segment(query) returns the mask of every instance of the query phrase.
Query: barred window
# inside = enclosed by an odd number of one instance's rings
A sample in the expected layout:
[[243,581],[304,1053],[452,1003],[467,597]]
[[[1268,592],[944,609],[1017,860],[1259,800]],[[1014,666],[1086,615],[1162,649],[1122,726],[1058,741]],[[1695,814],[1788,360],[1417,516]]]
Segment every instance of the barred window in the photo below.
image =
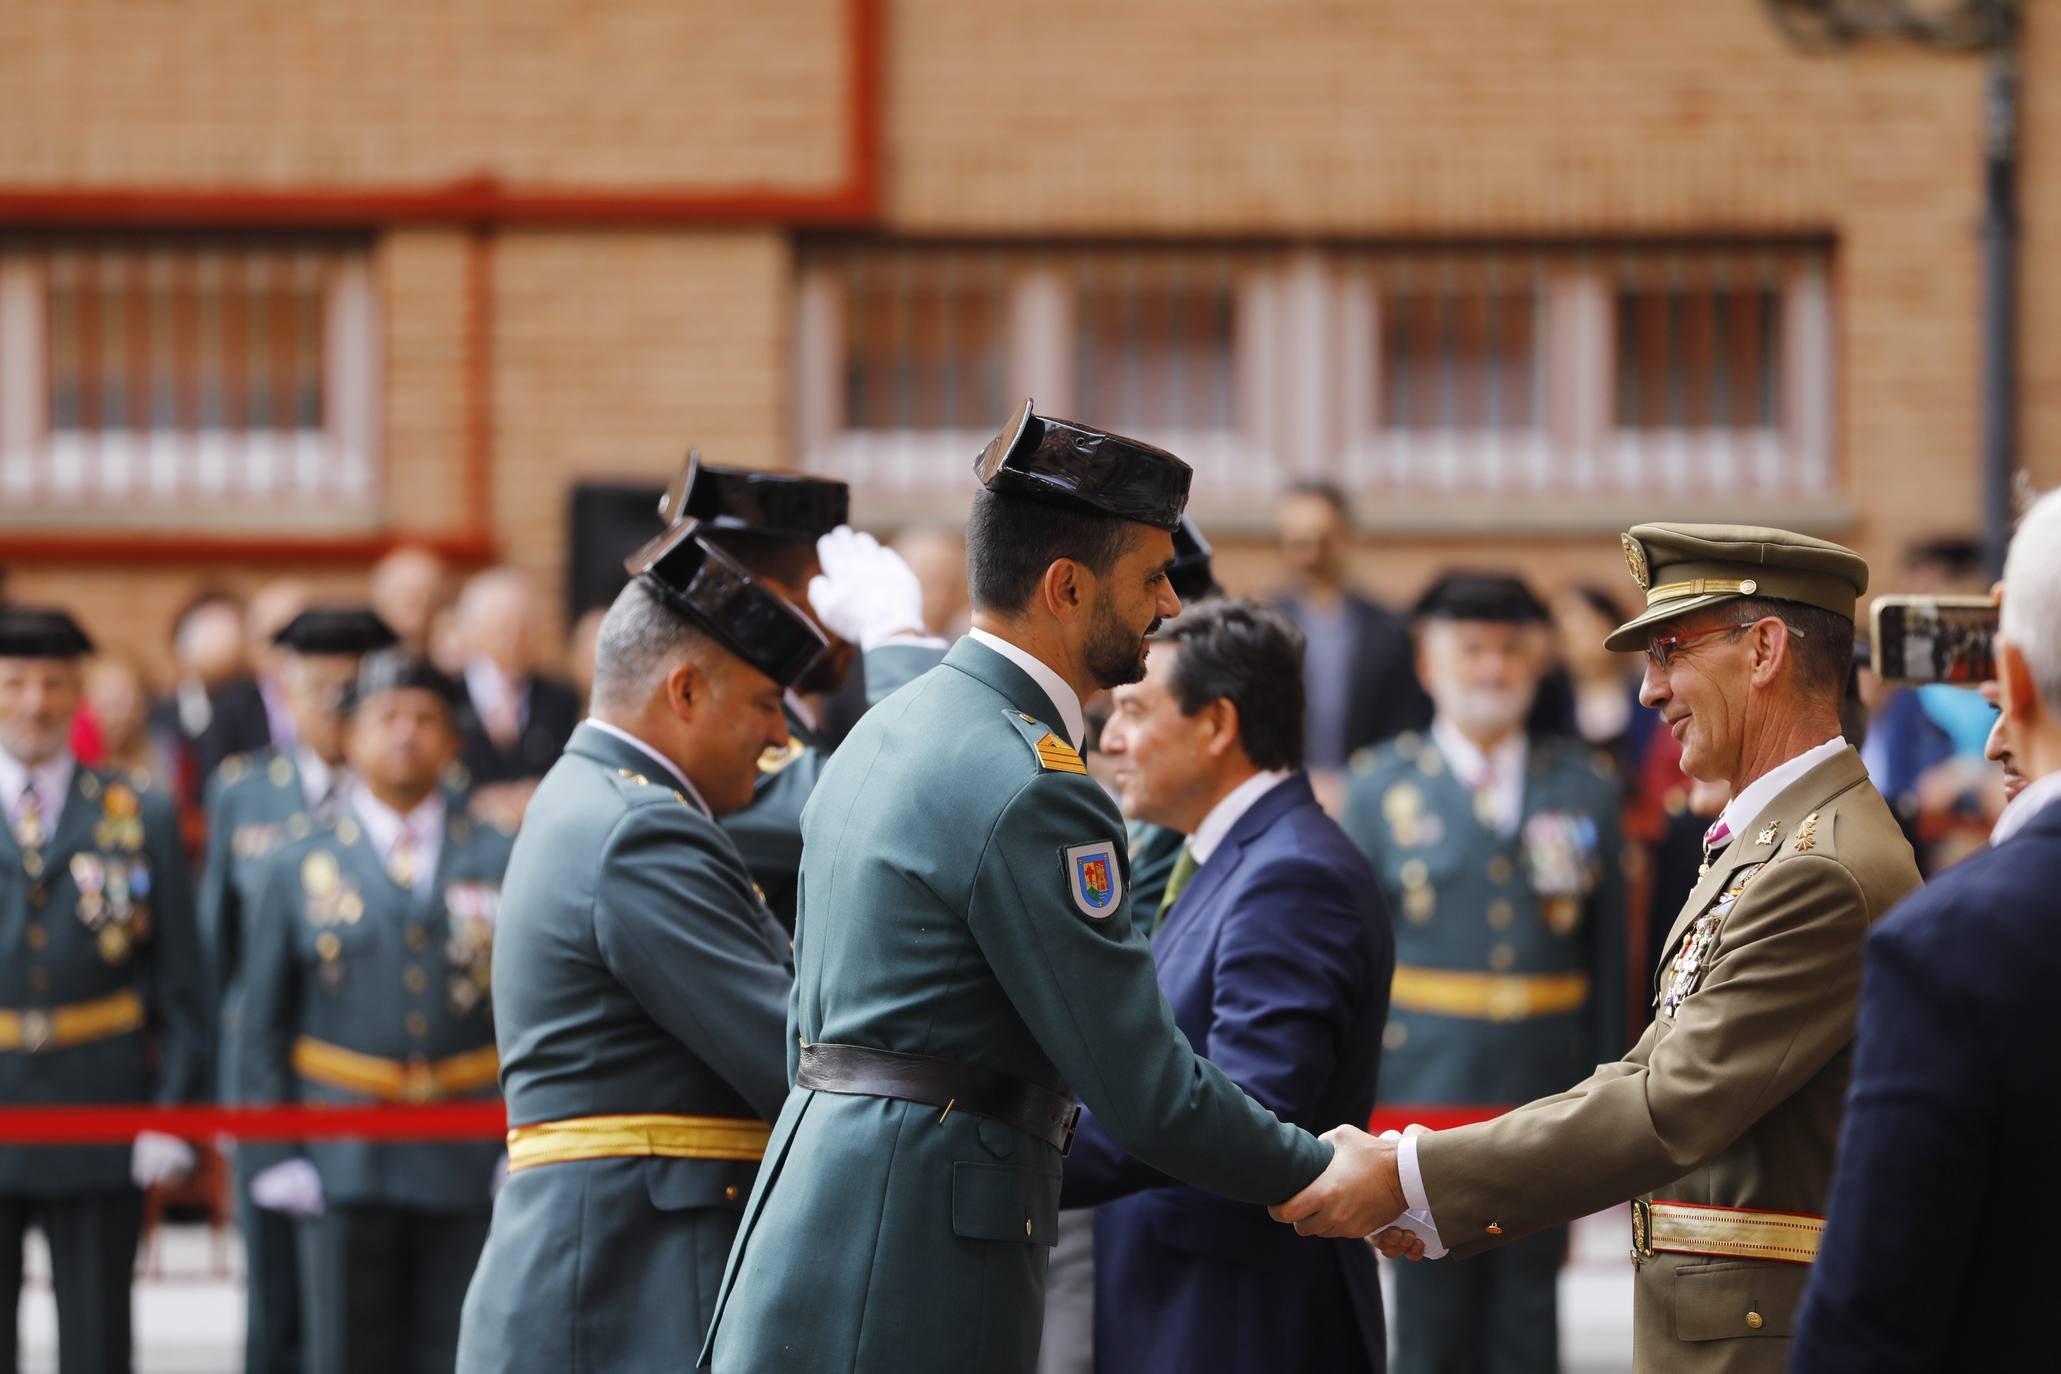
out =
[[1042,408],[1168,446],[1198,468],[1193,509],[1210,521],[1252,522],[1284,479],[1307,474],[1339,482],[1398,523],[1561,522],[1619,518],[1609,504],[1701,495],[1739,506],[1832,494],[1832,370],[1827,248],[1820,244],[1332,247],[1154,245],[1129,248],[949,245],[843,238],[804,246],[801,270],[799,426],[803,462],[850,478],[872,509],[889,518],[964,508],[963,468],[1026,394]]
[[157,240],[112,237],[0,241],[0,519],[8,522],[220,527],[280,520],[321,528],[369,522],[376,493],[376,330],[367,246],[355,240],[258,238]]

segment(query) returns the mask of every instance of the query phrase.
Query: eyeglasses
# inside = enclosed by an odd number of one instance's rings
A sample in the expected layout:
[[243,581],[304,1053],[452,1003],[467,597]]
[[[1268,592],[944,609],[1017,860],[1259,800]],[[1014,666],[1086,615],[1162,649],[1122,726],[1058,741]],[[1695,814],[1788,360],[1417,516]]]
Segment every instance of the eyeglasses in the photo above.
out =
[[[1646,652],[1649,661],[1663,672],[1670,668],[1675,654],[1693,643],[1720,634],[1736,634],[1759,624],[1759,620],[1734,624],[1724,624],[1685,634],[1657,636],[1650,637]],[[1803,631],[1785,623],[1790,637],[1803,638]]]

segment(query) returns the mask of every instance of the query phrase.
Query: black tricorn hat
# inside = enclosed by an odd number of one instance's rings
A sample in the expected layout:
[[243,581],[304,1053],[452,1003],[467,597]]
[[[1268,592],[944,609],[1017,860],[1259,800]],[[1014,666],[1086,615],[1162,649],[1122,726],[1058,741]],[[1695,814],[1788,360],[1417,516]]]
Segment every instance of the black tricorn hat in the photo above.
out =
[[1438,576],[1412,607],[1411,618],[1481,621],[1507,623],[1538,623],[1548,620],[1547,610],[1523,580],[1513,574],[1451,570]]
[[828,644],[822,630],[778,594],[758,581],[742,564],[700,536],[698,521],[690,517],[666,531],[627,559],[624,567],[672,610],[783,687],[791,687],[802,678]]
[[0,658],[30,658],[75,659],[93,653],[94,645],[68,613],[58,609],[13,606],[0,608]]
[[1213,549],[1191,516],[1183,514],[1180,524],[1173,532],[1174,558],[1167,571],[1170,582],[1176,594],[1184,603],[1203,599],[1220,593],[1221,589],[1214,579],[1212,563]]
[[316,655],[357,656],[390,647],[398,642],[397,636],[371,608],[356,606],[325,606],[306,609],[292,619],[273,636],[274,644],[299,654]]
[[698,450],[691,449],[680,471],[661,498],[659,512],[670,527],[692,518],[710,529],[735,529],[765,536],[811,542],[849,521],[849,485],[841,481],[796,474],[709,465],[701,461]]
[[1033,400],[1026,400],[1016,415],[976,459],[975,471],[984,488],[1051,499],[1170,531],[1179,527],[1194,474],[1190,466],[1170,453],[1148,444],[1067,420],[1036,415]]
[[390,648],[368,653],[360,664],[357,679],[344,691],[340,706],[344,711],[353,711],[374,696],[388,691],[414,689],[428,691],[440,697],[454,710],[466,702],[466,694],[460,684],[426,659],[402,649]]

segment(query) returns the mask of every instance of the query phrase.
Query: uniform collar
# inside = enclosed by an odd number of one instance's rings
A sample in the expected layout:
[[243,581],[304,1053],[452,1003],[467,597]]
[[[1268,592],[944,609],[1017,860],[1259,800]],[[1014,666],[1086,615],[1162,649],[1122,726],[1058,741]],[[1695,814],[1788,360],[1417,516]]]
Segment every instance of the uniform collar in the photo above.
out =
[[76,767],[74,756],[66,749],[33,769],[4,750],[0,750],[0,823],[11,824],[26,786],[33,779],[37,790],[45,832],[54,835],[59,816],[68,797]]
[[1048,698],[1059,713],[1070,744],[1078,750],[1084,746],[1085,720],[1079,696],[1049,665],[1012,642],[979,628],[968,630],[967,637],[999,655],[1024,672]]
[[1495,831],[1506,837],[1515,833],[1522,817],[1524,787],[1529,751],[1528,734],[1521,728],[1512,731],[1504,740],[1486,752],[1460,729],[1441,717],[1431,724],[1432,740],[1457,781],[1468,790],[1487,794]]
[[690,779],[669,759],[638,737],[612,724],[590,716],[583,723],[636,749],[656,763],[679,784],[681,790],[705,816],[712,816],[712,812]]
[[2007,805],[1995,824],[1990,841],[1992,846],[2001,844],[2023,830],[2040,812],[2061,799],[2061,772],[2053,772],[2031,781],[2020,794]]
[[1285,769],[1255,772],[1217,802],[1196,829],[1188,843],[1197,864],[1206,863],[1240,820],[1272,789],[1294,775]]
[[1829,761],[1848,747],[1842,735],[1809,749],[1772,769],[1734,796],[1721,812],[1719,823],[1729,831],[1729,838],[1736,838],[1744,828],[1784,791],[1819,765]]

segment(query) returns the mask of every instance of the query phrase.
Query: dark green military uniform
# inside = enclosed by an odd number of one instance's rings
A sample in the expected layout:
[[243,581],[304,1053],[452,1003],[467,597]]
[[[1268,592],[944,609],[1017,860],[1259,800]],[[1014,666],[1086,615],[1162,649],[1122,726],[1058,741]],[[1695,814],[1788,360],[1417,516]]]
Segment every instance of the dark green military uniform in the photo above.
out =
[[[591,723],[583,724],[532,800],[511,863],[493,980],[510,1122],[515,1126],[511,1178],[495,1204],[493,1230],[466,1299],[460,1370],[625,1373],[686,1368],[702,1337],[770,1122],[787,1093],[784,1025],[791,974],[787,936],[760,902],[731,841],[652,753]],[[639,1134],[638,1152],[587,1158],[583,1145],[621,1129]]]
[[[1622,1054],[1625,1045],[1623,895],[1620,865],[1619,798],[1608,761],[1576,742],[1546,736],[1529,741],[1520,822],[1508,837],[1486,824],[1431,737],[1406,733],[1356,759],[1343,826],[1376,868],[1396,924],[1397,964],[1382,1062],[1382,1103],[1507,1107],[1545,1094]],[[1557,1369],[1556,1283],[1566,1239],[1564,1228],[1551,1228],[1470,1265],[1405,1265],[1397,1269],[1397,1370]],[[1465,1352],[1494,1350],[1486,1361]]]
[[[196,902],[215,1029],[216,1078],[221,1096],[231,1101],[237,1096],[235,1050],[242,1012],[241,958],[248,922],[257,914],[255,889],[266,860],[278,849],[310,838],[316,825],[331,821],[333,806],[311,809],[307,786],[291,753],[231,756],[215,773],[207,789],[208,842]],[[235,1169],[235,1207],[245,1247],[246,1291],[245,1369],[290,1374],[299,1369],[301,1338],[299,1269],[292,1219],[252,1204],[247,1193],[251,1170],[239,1151]],[[331,792],[341,775],[332,774]]]
[[[76,766],[60,809],[43,798],[41,842],[27,842],[0,816],[0,947],[10,954],[0,965],[0,1106],[191,1101],[203,1096],[207,1076],[202,982],[187,863],[172,802],[134,777]],[[130,1284],[142,1212],[128,1145],[75,1145],[45,1148],[0,1147],[0,1363],[14,1360],[24,1231],[35,1224],[49,1240],[58,1310],[59,1368],[63,1372],[126,1371],[130,1362]]]
[[[1257,1106],[1181,1041],[1157,987],[1149,944],[1133,930],[1122,819],[1054,728],[1060,712],[1026,673],[999,653],[968,638],[912,687],[867,713],[826,767],[807,811],[790,1071],[805,1041],[866,1046],[979,1066],[1060,1093],[1075,1084],[1114,1137],[1139,1158],[1191,1183],[1247,1201],[1280,1202],[1320,1173],[1329,1148]],[[707,1352],[718,1371],[1003,1371],[1031,1369],[1038,1345],[1046,1251],[1055,1238],[1061,1155],[1047,1140],[980,1115],[891,1098],[796,1089],[783,1106],[734,1251]]]
[[[253,909],[267,914],[247,930],[238,1080],[244,1102],[366,1103],[494,1096],[497,1066],[488,993],[494,929],[512,837],[447,805],[434,882],[423,897],[391,876],[354,812],[266,860]],[[448,1370],[453,1362],[463,1290],[485,1238],[499,1143],[383,1143],[327,1139],[294,1146],[251,1144],[243,1150],[252,1175],[300,1152],[320,1174],[325,1211],[299,1224],[310,1371]]]

